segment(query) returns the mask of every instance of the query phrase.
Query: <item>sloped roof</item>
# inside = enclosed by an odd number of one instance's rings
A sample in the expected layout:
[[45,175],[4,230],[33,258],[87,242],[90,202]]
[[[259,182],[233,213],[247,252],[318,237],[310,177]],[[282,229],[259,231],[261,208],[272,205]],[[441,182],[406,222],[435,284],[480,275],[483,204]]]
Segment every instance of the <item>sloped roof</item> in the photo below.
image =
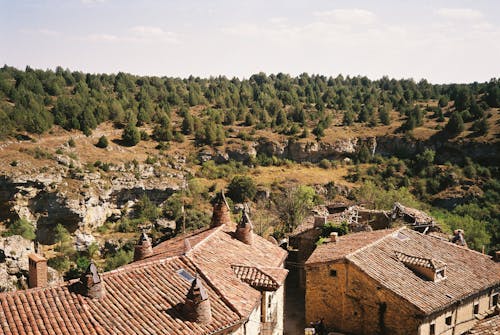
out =
[[232,265],[231,267],[238,278],[242,281],[246,283],[255,288],[262,290],[276,290],[282,286],[283,282],[286,277],[288,270],[281,268],[261,268],[248,266],[236,265]]
[[[357,233],[340,237],[338,242],[319,246],[313,253],[306,264],[310,265],[327,262],[342,260],[353,264],[384,287],[392,291],[415,306],[424,313],[429,314],[444,308],[457,301],[491,286],[500,285],[500,264],[492,261],[490,257],[469,249],[405,228]],[[396,257],[395,252],[416,255],[421,258],[433,259],[447,264],[447,279],[437,282],[423,280]]]
[[473,335],[500,335],[500,316],[499,314],[495,315],[495,316],[481,320],[470,330],[470,334]]
[[32,289],[1,294],[0,323],[0,334],[141,334],[212,334],[218,330],[240,322],[240,317],[232,307],[222,298],[208,281],[203,282],[211,301],[213,317],[211,323],[205,324],[188,321],[184,319],[178,308],[183,302],[192,284],[176,273],[178,269],[183,269],[194,276],[196,269],[193,263],[185,257],[175,257],[169,259],[159,260],[138,266],[129,266],[125,269],[118,269],[101,275],[107,288],[104,297],[100,299],[91,299],[72,292],[69,285]]
[[[253,245],[247,245],[232,237],[232,233],[224,230],[224,225],[212,229],[202,230],[187,236],[190,248],[186,249],[183,235],[167,241],[155,247],[150,257],[102,274],[106,292],[103,298],[97,300],[88,298],[71,291],[69,282],[59,286],[26,290],[0,294],[0,334],[64,334],[97,334],[101,335],[114,334],[211,334],[221,330],[230,328],[248,318],[255,305],[260,302],[260,292],[238,278],[231,268],[233,264],[264,268],[269,275],[274,278],[273,268],[282,266],[287,253],[283,249],[255,234]],[[207,324],[188,321],[184,318],[180,310],[192,283],[176,272],[182,269],[194,278],[198,272],[210,299],[212,311],[212,321]]]
[[428,258],[411,255],[406,254],[398,251],[396,251],[395,254],[398,259],[405,264],[419,266],[434,270],[440,269],[441,268],[445,266],[446,264],[438,260],[436,260],[432,258]]
[[202,272],[206,274],[214,284],[220,291],[222,295],[228,299],[238,311],[242,315],[248,315],[260,300],[260,292],[240,280],[235,274],[230,265],[241,265],[255,267],[281,267],[287,255],[286,251],[263,238],[255,234],[251,245],[246,244],[238,240],[233,237],[233,232],[227,231],[224,226],[220,227],[214,228],[214,232],[207,238],[195,246],[186,254],[197,266]]

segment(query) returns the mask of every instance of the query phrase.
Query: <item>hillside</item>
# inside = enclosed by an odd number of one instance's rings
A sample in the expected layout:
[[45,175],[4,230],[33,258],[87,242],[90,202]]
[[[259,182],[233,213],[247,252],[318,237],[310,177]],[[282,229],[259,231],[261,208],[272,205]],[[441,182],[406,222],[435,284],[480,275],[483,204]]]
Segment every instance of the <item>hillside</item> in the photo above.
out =
[[[130,259],[133,240],[141,229],[148,229],[158,241],[174,234],[204,226],[210,218],[210,201],[216,190],[224,188],[235,203],[244,200],[250,201],[257,230],[260,234],[280,237],[298,224],[312,205],[322,202],[345,201],[363,203],[370,208],[386,209],[397,201],[429,211],[439,220],[446,232],[458,228],[464,229],[472,247],[478,250],[493,251],[500,246],[500,183],[499,179],[500,82],[494,79],[487,83],[432,85],[425,81],[383,79],[372,81],[364,77],[328,77],[304,74],[298,77],[258,74],[246,79],[140,77],[122,73],[116,75],[79,73],[59,68],[55,71],[19,70],[5,66],[0,71],[0,220],[5,235],[29,231],[54,258],[52,265],[64,271],[76,266],[83,267],[77,260],[88,252],[110,269]],[[63,243],[76,243],[80,251],[71,251]],[[243,175],[251,180],[237,179]]]

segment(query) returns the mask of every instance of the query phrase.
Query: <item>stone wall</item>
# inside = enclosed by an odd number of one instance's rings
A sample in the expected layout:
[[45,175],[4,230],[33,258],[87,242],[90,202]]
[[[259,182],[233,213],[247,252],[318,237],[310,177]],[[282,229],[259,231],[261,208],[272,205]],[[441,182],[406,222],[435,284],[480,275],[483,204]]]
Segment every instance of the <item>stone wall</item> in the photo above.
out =
[[[419,329],[418,335],[431,335],[431,325],[434,325],[434,335],[442,335],[463,334],[472,328],[477,322],[474,312],[474,305],[478,303],[478,314],[482,314],[491,310],[491,304],[490,300],[491,294],[488,292],[484,292],[483,294],[463,300],[459,305],[455,304],[444,310],[429,317],[424,320]],[[447,317],[451,317],[451,322],[448,326],[446,322]]]
[[423,318],[416,308],[392,292],[382,287],[372,279],[353,265],[348,263],[339,262],[310,265],[306,265],[306,296],[305,300],[306,316],[306,322],[316,321],[323,318],[328,329],[349,333],[362,334],[417,334],[419,326]]

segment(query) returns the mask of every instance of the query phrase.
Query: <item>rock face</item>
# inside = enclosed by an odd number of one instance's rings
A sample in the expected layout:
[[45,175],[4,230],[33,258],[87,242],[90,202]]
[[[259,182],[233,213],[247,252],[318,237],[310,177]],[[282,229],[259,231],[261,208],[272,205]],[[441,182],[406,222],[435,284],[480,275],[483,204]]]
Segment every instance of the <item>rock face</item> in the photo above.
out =
[[362,146],[366,146],[372,153],[375,152],[377,142],[375,138],[368,138],[364,139],[358,138],[350,138],[348,139],[338,139],[332,142],[300,141],[287,140],[282,142],[270,141],[266,139],[262,139],[256,144],[255,148],[257,153],[261,153],[268,156],[275,156],[279,158],[284,158],[299,162],[305,161],[318,162],[323,159],[336,159],[353,156],[357,153]]
[[120,217],[122,210],[131,203],[135,203],[141,196],[146,195],[156,204],[160,204],[176,191],[177,186],[166,181],[171,179],[156,175],[153,166],[138,166],[135,173],[123,172],[111,178],[102,178],[100,173],[84,173],[64,175],[53,170],[53,174],[6,176],[0,177],[0,221],[14,221],[21,218],[29,221],[36,226],[37,240],[43,244],[53,244],[53,229],[59,223],[63,224],[70,233],[91,231],[101,225],[110,217]]

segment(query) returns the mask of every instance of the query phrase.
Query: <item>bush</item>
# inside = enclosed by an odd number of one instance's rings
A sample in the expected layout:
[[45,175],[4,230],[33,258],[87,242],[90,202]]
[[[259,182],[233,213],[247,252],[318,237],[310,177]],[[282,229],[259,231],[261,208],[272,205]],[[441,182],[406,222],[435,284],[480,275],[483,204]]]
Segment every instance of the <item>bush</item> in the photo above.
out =
[[125,144],[129,146],[134,146],[139,143],[141,139],[141,135],[140,132],[136,126],[131,123],[129,123],[124,130],[122,135],[122,139]]
[[68,142],[68,146],[73,148],[76,147],[76,143],[73,138],[70,138]]
[[108,139],[104,135],[100,137],[96,145],[97,147],[102,148],[107,148],[109,144]]
[[227,194],[233,201],[238,202],[242,202],[253,199],[257,191],[257,188],[254,182],[250,177],[244,176],[237,176],[233,178],[228,186],[228,190]]
[[322,159],[319,163],[319,167],[324,168],[322,169],[327,169],[331,168],[331,163],[330,161],[326,159]]
[[19,219],[13,223],[9,226],[8,230],[3,233],[3,236],[6,236],[19,235],[26,239],[30,240],[34,240],[36,238],[35,229],[33,225],[28,221],[24,219]]
[[133,250],[127,251],[123,249],[120,249],[114,254],[106,259],[105,263],[104,268],[105,271],[109,271],[117,268],[131,262],[133,258]]

